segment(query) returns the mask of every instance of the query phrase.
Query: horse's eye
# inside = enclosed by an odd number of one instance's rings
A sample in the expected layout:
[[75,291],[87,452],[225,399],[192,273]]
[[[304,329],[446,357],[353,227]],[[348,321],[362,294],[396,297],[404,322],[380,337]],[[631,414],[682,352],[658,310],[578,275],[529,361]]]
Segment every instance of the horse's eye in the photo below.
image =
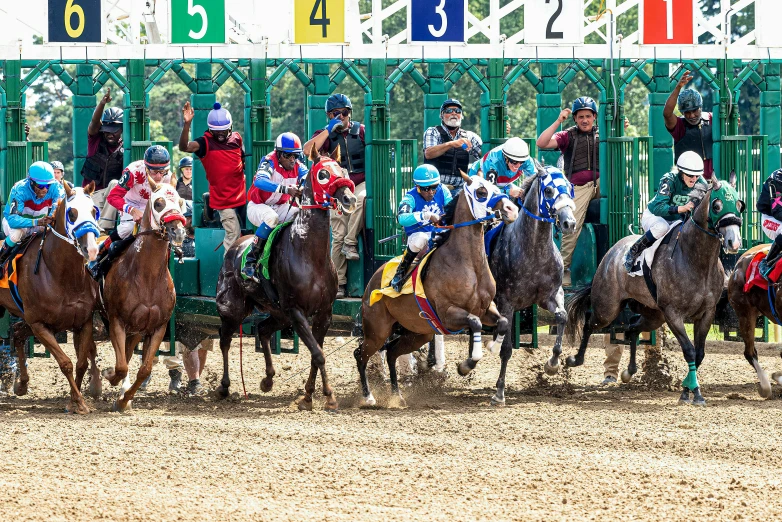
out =
[[717,213],[721,212],[723,209],[723,204],[722,200],[718,199],[712,202],[712,210]]
[[68,218],[70,222],[75,223],[78,218],[78,210],[75,208],[70,208],[68,211]]
[[544,196],[549,199],[553,198],[555,195],[555,191],[553,187],[546,187],[544,191]]
[[324,169],[321,169],[318,173],[317,178],[319,182],[319,183],[324,184],[328,182],[330,180],[331,176],[330,172]]
[[745,202],[741,200],[737,200],[737,209],[739,213],[743,213],[746,210],[746,206]]
[[155,200],[154,204],[154,208],[156,212],[160,212],[163,211],[166,206],[166,202],[164,198],[160,197]]
[[481,199],[488,197],[488,191],[485,187],[481,187],[476,190],[476,196]]

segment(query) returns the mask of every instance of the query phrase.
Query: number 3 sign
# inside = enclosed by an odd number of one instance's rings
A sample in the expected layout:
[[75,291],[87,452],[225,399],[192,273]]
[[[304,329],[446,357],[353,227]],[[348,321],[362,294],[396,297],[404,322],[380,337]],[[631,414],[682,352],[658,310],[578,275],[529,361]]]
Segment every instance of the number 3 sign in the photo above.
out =
[[446,42],[450,43],[466,41],[466,18],[467,0],[410,0],[408,12],[408,43],[425,42]]
[[527,0],[525,6],[524,29],[524,44],[583,44],[581,30],[583,26],[583,0]]

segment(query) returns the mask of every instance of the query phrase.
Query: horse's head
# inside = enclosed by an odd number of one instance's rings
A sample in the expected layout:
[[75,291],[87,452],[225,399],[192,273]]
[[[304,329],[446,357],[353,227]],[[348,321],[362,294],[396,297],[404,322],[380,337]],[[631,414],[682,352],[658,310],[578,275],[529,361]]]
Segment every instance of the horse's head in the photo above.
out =
[[709,203],[709,222],[724,237],[723,244],[726,253],[734,254],[738,252],[742,245],[741,230],[742,219],[741,215],[745,209],[745,203],[740,199],[735,187],[735,174],[732,174],[730,182],[718,181],[714,176],[711,181],[712,188]]
[[[538,166],[537,171],[534,177],[538,179],[537,208],[538,214],[545,218],[555,219],[563,233],[567,235],[574,233],[576,229],[576,220],[574,216],[575,207],[573,186],[566,178],[561,170],[552,166]],[[528,194],[528,197],[535,197],[535,194]]]
[[95,185],[93,181],[85,188],[78,187],[72,188],[66,181],[64,187],[66,195],[62,203],[64,207],[64,231],[66,236],[71,239],[81,255],[90,262],[96,260],[98,252],[97,238],[100,233],[97,221],[99,217],[99,209],[93,204],[90,194],[94,191]]
[[151,192],[148,203],[150,226],[153,230],[161,231],[166,230],[169,242],[176,248],[181,248],[186,235],[186,218],[182,215],[179,195],[173,186],[167,183],[157,183],[148,176]]
[[319,156],[314,149],[310,158],[314,164],[309,174],[312,194],[315,204],[328,208],[330,207],[349,214],[356,210],[357,198],[354,194],[355,186],[348,176],[347,172],[339,165],[339,148],[336,148],[334,157],[326,156]]
[[502,218],[505,223],[510,223],[516,220],[518,216],[518,209],[510,200],[507,195],[501,193],[499,188],[489,181],[478,175],[469,176],[463,172],[460,173],[465,183],[463,189],[468,202],[471,213],[475,219],[482,219],[489,215],[494,211],[499,211]]

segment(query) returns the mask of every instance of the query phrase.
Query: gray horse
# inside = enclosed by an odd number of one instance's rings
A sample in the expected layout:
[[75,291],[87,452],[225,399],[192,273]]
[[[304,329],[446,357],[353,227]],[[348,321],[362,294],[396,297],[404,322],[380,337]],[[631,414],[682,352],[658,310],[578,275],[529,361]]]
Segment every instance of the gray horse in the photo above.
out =
[[[573,214],[572,186],[567,181],[561,171],[552,167],[538,167],[536,174],[525,179],[520,188],[525,195],[520,218],[500,231],[489,259],[489,266],[497,284],[495,302],[503,317],[511,317],[514,311],[524,309],[536,304],[554,314],[557,326],[557,336],[552,352],[552,358],[544,364],[546,372],[553,375],[558,372],[562,338],[567,318],[562,287],[563,267],[562,258],[554,243],[552,231],[553,226],[556,221],[564,234],[572,234],[576,228],[576,221]],[[490,399],[493,405],[505,404],[505,377],[507,365],[512,353],[512,341],[509,336],[503,340],[500,353],[501,367],[496,386],[496,394]]]
[[[601,262],[591,284],[578,290],[568,298],[566,306],[568,314],[568,333],[572,340],[577,330],[583,330],[578,354],[565,360],[568,367],[583,365],[585,351],[592,332],[607,326],[617,317],[626,304],[639,316],[629,325],[626,335],[630,341],[630,361],[627,369],[622,374],[622,380],[627,383],[636,372],[636,348],[640,332],[654,330],[666,322],[679,342],[690,370],[682,385],[681,403],[706,405],[697,381],[697,369],[704,358],[706,337],[714,319],[716,306],[725,284],[725,273],[719,258],[721,242],[729,253],[736,253],[741,245],[740,224],[743,205],[732,185],[712,178],[710,187],[699,190],[696,185],[689,198],[697,204],[691,216],[678,230],[674,230],[670,243],[660,245],[654,256],[651,278],[656,286],[657,300],[654,299],[643,277],[630,277],[624,266],[625,255],[639,235],[624,237],[612,247]],[[685,321],[693,321],[695,345],[690,341],[684,326]],[[689,391],[693,392],[692,403],[689,397]]]

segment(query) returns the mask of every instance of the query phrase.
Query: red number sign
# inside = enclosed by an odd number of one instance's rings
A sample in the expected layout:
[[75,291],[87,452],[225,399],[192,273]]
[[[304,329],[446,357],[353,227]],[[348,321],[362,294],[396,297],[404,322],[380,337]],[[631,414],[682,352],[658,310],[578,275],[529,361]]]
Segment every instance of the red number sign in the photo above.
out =
[[643,44],[685,44],[690,45],[694,43],[693,16],[694,0],[643,0]]

